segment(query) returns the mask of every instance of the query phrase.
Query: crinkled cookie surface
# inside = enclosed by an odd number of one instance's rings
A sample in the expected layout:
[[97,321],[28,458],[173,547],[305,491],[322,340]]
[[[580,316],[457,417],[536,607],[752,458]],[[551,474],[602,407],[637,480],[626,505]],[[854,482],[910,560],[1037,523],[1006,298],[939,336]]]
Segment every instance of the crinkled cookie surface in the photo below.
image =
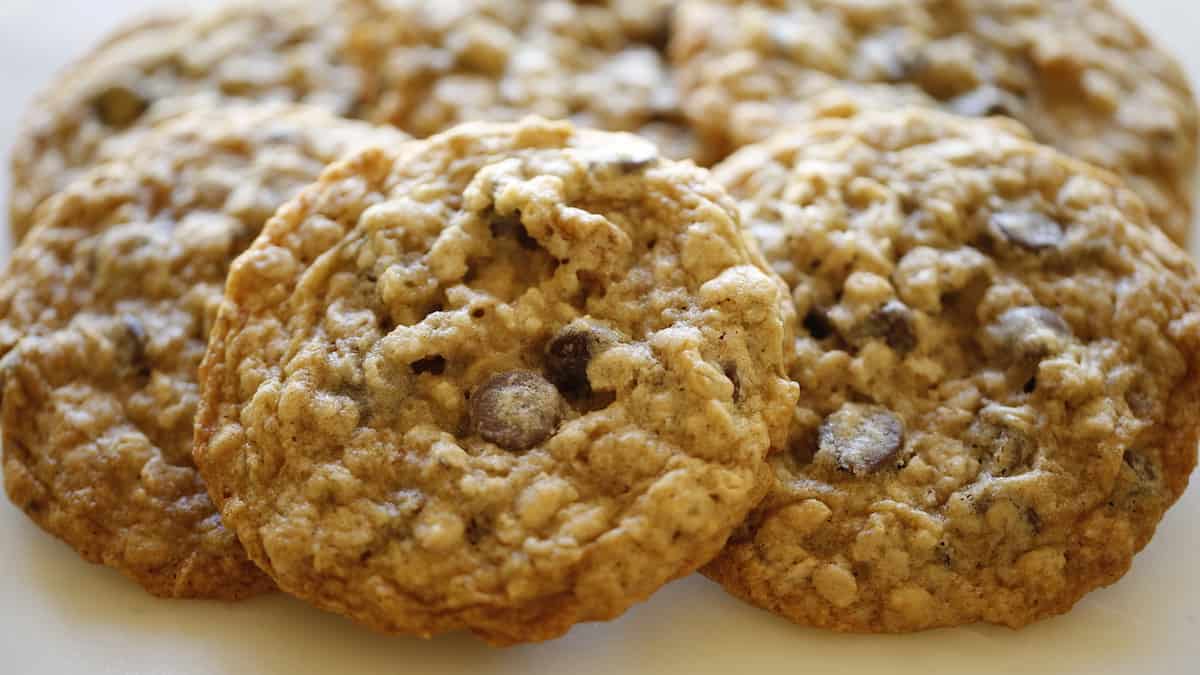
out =
[[230,263],[253,239],[276,207],[315,179],[326,165],[360,144],[401,139],[401,134],[334,118],[321,111],[284,105],[194,111],[162,122],[98,151],[101,165],[78,179],[39,211],[36,226],[15,251],[0,286],[0,419],[4,428],[4,484],[11,499],[42,527],[65,541],[88,560],[114,567],[159,596],[237,599],[273,587],[221,523],[191,458],[193,420],[198,394],[196,376]]
[[256,560],[287,591],[380,630],[425,635],[467,627],[495,645],[549,639],[581,621],[613,618],[663,585],[710,560],[767,487],[765,453],[782,444],[796,391],[783,372],[783,290],[740,231],[735,206],[701,168],[660,158],[652,145],[631,135],[575,130],[568,124],[531,119],[516,125],[469,124],[405,149],[382,147],[345,161],[278,213],[255,244],[235,263],[202,372],[202,402],[196,430],[196,458],[224,517]]
[[509,121],[534,113],[614,130],[643,132],[677,158],[701,153],[683,119],[663,55],[672,0],[440,0],[303,0],[237,1],[202,13],[152,16],[120,30],[58,77],[27,111],[12,161],[11,227],[17,240],[29,229],[37,205],[95,163],[97,149],[109,137],[201,105],[242,101],[291,101],[317,106],[339,115],[391,124],[421,138],[466,120]]
[[421,138],[466,121],[515,121],[531,113],[606,130],[638,132],[656,141],[669,157],[706,159],[683,119],[673,79],[665,61],[671,14],[677,0],[454,0],[432,3],[421,0],[389,0],[383,20],[363,28],[359,46],[378,67],[371,72],[371,119],[390,122]]
[[1174,59],[1154,45],[1135,23],[1103,0],[689,0],[677,10],[671,59],[680,71],[680,88],[684,109],[708,147],[730,150],[763,139],[795,117],[795,107],[834,86],[847,83],[927,95],[952,112],[973,116],[1004,115],[1020,120],[1042,141],[1121,175],[1148,204],[1153,221],[1179,243],[1190,235],[1198,129],[1196,105],[1186,78]]
[[1150,539],[1165,510],[1183,493],[1196,460],[1200,382],[1200,282],[1188,256],[1150,226],[1142,202],[1106,174],[1011,133],[1006,125],[917,109],[816,122],[736,154],[716,169],[715,176],[743,204],[743,220],[792,291],[799,324],[789,372],[802,389],[786,451],[771,458],[777,484],[718,559],[704,570],[736,595],[800,623],[843,631],[898,632],[984,621],[1016,627],[1067,610],[1088,591],[1116,581]]
[[350,59],[351,28],[366,15],[367,4],[361,0],[335,0],[324,2],[273,0],[266,2],[237,2],[208,12],[151,15],[117,31],[57,77],[27,110],[12,158],[13,186],[10,207],[10,225],[17,240],[33,226],[34,211],[43,201],[72,182],[97,162],[100,148],[111,137],[199,107],[235,101],[292,101],[320,107],[340,115],[352,113],[366,84],[362,74]]

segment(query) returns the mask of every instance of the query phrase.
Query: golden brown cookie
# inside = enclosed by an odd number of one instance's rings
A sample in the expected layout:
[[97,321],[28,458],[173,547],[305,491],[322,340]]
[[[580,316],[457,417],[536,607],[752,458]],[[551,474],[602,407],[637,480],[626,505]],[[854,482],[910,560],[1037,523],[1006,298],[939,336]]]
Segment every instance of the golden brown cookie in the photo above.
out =
[[34,211],[41,202],[69,184],[96,163],[99,147],[114,135],[199,107],[237,100],[304,102],[342,115],[354,112],[365,84],[362,72],[348,61],[351,29],[366,14],[363,0],[334,0],[327,2],[302,2],[298,0],[271,0],[267,2],[241,2],[198,14],[175,13],[154,15],[129,24],[112,35],[56,78],[26,111],[13,153],[10,223],[16,241],[33,225]]
[[242,0],[210,11],[150,17],[117,32],[58,77],[27,111],[12,159],[13,182],[10,221],[16,240],[25,235],[37,205],[93,165],[98,146],[114,135],[200,105],[241,101],[293,101],[320,107],[338,115],[394,125],[421,138],[467,120],[516,120],[530,112],[612,130],[641,131],[677,158],[701,153],[684,121],[663,56],[671,0],[324,0],[269,0],[261,3]]
[[1109,175],[1015,134],[996,120],[970,120],[924,108],[815,122],[739,152],[716,169],[715,176],[742,203],[743,219],[791,290],[799,318],[789,374],[802,388],[786,451],[772,457],[776,486],[705,573],[745,600],[803,624],[843,631],[902,632],[983,621],[1017,627],[1070,609],[1085,593],[1120,579],[1186,485],[1196,461],[1200,396],[1200,279],[1189,257],[1152,226],[1140,199]]
[[678,9],[671,60],[679,69],[682,104],[706,144],[729,151],[763,139],[793,119],[796,106],[834,86],[852,83],[927,95],[952,112],[973,116],[1006,115],[1027,125],[1039,140],[1121,175],[1148,204],[1153,221],[1178,242],[1186,242],[1191,230],[1198,127],[1196,105],[1184,74],[1173,58],[1154,45],[1138,26],[1105,0],[685,0]]
[[196,375],[231,260],[250,243],[276,207],[317,177],[326,165],[361,143],[397,141],[401,134],[341,120],[317,110],[281,105],[200,110],[147,127],[139,135],[99,150],[100,165],[71,184],[38,213],[33,229],[15,252],[0,283],[0,420],[3,429],[5,486],[10,498],[44,529],[65,541],[90,561],[116,568],[155,594],[166,597],[241,598],[273,587],[220,521],[191,458],[193,417],[198,397]]
[[251,248],[235,262],[203,367],[195,456],[222,514],[259,565],[290,593],[380,630],[426,636],[466,627],[497,645],[553,638],[579,622],[612,619],[671,580],[707,563],[764,493],[767,450],[782,444],[797,388],[784,377],[782,287],[741,233],[735,205],[701,168],[660,158],[653,145],[632,135],[588,131],[532,118],[516,125],[468,124],[405,149],[383,146],[341,163],[281,211]]
[[371,120],[388,121],[421,138],[466,121],[515,121],[531,113],[606,130],[638,132],[654,140],[669,157],[707,159],[685,123],[665,56],[669,35],[669,18],[677,0],[451,0],[433,3],[422,0],[393,0],[383,19],[363,28],[357,46],[376,67],[370,71]]

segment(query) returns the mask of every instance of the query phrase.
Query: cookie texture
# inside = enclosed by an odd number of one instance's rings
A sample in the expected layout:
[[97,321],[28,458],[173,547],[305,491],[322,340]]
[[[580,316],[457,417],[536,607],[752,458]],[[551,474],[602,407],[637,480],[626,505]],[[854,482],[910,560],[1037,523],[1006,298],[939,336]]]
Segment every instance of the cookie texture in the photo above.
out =
[[159,596],[235,599],[270,589],[273,585],[247,558],[231,532],[222,525],[191,458],[192,428],[198,395],[196,374],[221,295],[226,272],[235,255],[247,247],[277,206],[315,179],[328,163],[361,144],[401,139],[401,134],[337,119],[316,110],[282,104],[195,111],[147,128],[136,143],[128,138],[97,151],[102,163],[69,186],[39,211],[36,227],[16,250],[0,283],[0,411],[5,487],[11,500],[44,529],[65,541],[90,561],[114,567]]
[[796,392],[783,369],[783,290],[740,229],[735,206],[701,168],[660,158],[654,146],[632,135],[590,131],[532,118],[516,125],[467,124],[400,153],[389,147],[365,151],[330,170],[319,183],[280,211],[253,246],[235,262],[204,365],[194,454],[226,523],[234,528],[252,558],[288,592],[377,629],[425,636],[466,627],[497,646],[556,637],[580,621],[609,619],[712,558],[769,485],[765,457],[770,447],[782,447]]
[[743,0],[685,0],[677,11],[671,59],[678,68],[684,109],[707,145],[727,151],[764,139],[794,118],[796,106],[840,83],[886,87],[929,96],[949,111],[970,116],[1006,115],[1028,126],[1037,138],[1075,156],[1120,174],[1148,204],[1152,220],[1179,243],[1190,235],[1198,124],[1193,94],[1179,65],[1107,0]]
[[271,0],[233,3],[201,13],[153,16],[118,31],[59,77],[27,112],[12,160],[13,186],[9,220],[17,240],[29,229],[36,206],[95,162],[97,149],[109,137],[201,105],[232,102],[291,101],[320,107],[338,115],[394,125],[416,136],[424,137],[466,120],[516,120],[530,112],[612,130],[643,132],[679,158],[700,153],[685,123],[664,59],[670,0],[448,0],[436,3],[419,0]]
[[685,124],[665,55],[674,0],[454,0],[434,4],[420,0],[393,0],[384,19],[363,28],[358,46],[377,67],[371,73],[372,119],[389,121],[422,138],[464,121],[515,121],[531,113],[554,119],[570,119],[578,125],[618,131],[639,132],[657,142],[666,154],[675,158],[699,157],[703,153]]
[[353,113],[366,83],[361,71],[350,59],[351,28],[367,14],[360,0],[332,0],[328,2],[273,1],[261,3],[241,2],[203,13],[156,14],[137,21],[117,31],[57,78],[26,112],[12,157],[13,185],[10,208],[10,227],[18,240],[32,227],[34,210],[43,201],[72,182],[95,163],[100,147],[112,136],[194,108],[230,101],[292,101],[315,105],[341,115]]
[[717,178],[743,206],[743,220],[792,291],[798,323],[789,374],[802,387],[786,451],[771,458],[776,481],[770,493],[705,573],[741,598],[803,624],[844,631],[901,632],[982,621],[1016,627],[1066,611],[1088,591],[1119,580],[1186,485],[1196,462],[1200,382],[1200,281],[1187,255],[1151,226],[1142,201],[1108,174],[1010,132],[1010,125],[915,109],[817,121],[736,154],[714,171]]

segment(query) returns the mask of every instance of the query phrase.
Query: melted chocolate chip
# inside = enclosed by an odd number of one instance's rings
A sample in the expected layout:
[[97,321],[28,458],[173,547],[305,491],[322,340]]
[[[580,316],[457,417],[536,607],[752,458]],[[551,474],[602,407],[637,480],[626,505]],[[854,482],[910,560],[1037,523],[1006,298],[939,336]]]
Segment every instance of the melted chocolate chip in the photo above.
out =
[[1071,328],[1061,316],[1046,307],[1035,306],[1010,309],[999,316],[986,330],[994,343],[997,355],[1008,361],[1027,362],[1039,361],[1049,355],[1058,352],[1066,341],[1071,339],[1073,335]]
[[1131,468],[1141,482],[1156,482],[1158,478],[1158,471],[1150,458],[1146,456],[1144,452],[1134,449],[1129,449],[1124,453],[1123,458],[1124,463]]
[[148,337],[141,321],[135,317],[127,314],[122,316],[121,320],[124,333],[125,357],[132,371],[140,378],[147,378],[151,373],[152,369],[149,363],[146,348],[148,341]]
[[802,322],[804,328],[815,340],[823,340],[828,338],[833,335],[835,329],[828,316],[825,310],[818,308],[812,308],[805,316]]
[[874,312],[861,324],[856,332],[863,338],[883,338],[890,348],[903,355],[912,351],[918,345],[915,333],[913,312],[902,302],[892,300]]
[[144,114],[149,107],[150,102],[138,92],[131,88],[119,85],[114,85],[96,95],[92,101],[92,107],[96,114],[105,125],[119,129],[123,129],[131,125]]
[[592,149],[587,153],[589,171],[595,173],[616,172],[621,175],[631,175],[639,173],[659,164],[661,159],[657,149],[649,143],[636,143],[638,144],[620,145],[609,148],[598,148]]
[[792,459],[798,467],[805,467],[812,463],[817,453],[819,433],[808,432],[806,433],[798,434],[789,440],[788,449]]
[[832,460],[838,468],[859,477],[878,471],[888,465],[897,455],[904,441],[904,423],[892,411],[880,406],[847,403],[835,413],[826,418],[820,427],[818,457],[825,456]]
[[412,371],[417,374],[425,374],[440,375],[444,373],[446,365],[446,360],[441,356],[436,355],[424,358],[411,364]]
[[972,117],[1002,116],[1011,117],[1017,117],[1022,107],[1020,99],[1011,93],[992,85],[984,85],[950,101],[947,106],[954,112],[961,115]]
[[658,164],[660,158],[654,157],[626,157],[617,161],[615,165],[622,174],[626,175],[630,175],[638,173]]
[[516,452],[528,450],[552,436],[560,420],[562,402],[557,389],[538,374],[527,371],[508,371],[494,376],[477,389],[471,397],[471,417],[474,429],[482,438],[507,450]]
[[1027,471],[1032,467],[1037,451],[1037,444],[1025,433],[1018,429],[982,419],[977,419],[965,434],[969,444],[976,452],[985,470],[993,476],[1012,476]]
[[1001,235],[1013,244],[1032,251],[1038,251],[1058,247],[1065,237],[1062,225],[1041,213],[1023,211],[998,212],[991,216],[990,222]]
[[594,353],[596,342],[595,336],[587,330],[567,328],[554,337],[547,346],[545,352],[545,364],[548,377],[565,395],[580,397],[585,396],[591,391],[587,370]]

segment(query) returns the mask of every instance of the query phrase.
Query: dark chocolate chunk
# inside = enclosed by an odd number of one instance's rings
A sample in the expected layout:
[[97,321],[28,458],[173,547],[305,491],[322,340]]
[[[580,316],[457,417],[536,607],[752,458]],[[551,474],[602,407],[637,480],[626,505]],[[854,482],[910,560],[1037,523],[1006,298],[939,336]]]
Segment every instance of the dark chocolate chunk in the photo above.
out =
[[597,338],[588,330],[568,327],[558,334],[548,344],[545,351],[545,365],[547,376],[564,394],[575,396],[585,396],[591,391],[587,371],[595,350]]
[[525,451],[541,443],[554,434],[560,420],[562,402],[558,390],[539,374],[527,371],[510,371],[493,376],[475,391],[471,398],[471,418],[475,431],[486,440],[510,451]]
[[149,108],[150,102],[138,92],[128,86],[114,85],[101,92],[93,98],[92,103],[93,110],[105,125],[119,129],[124,129],[138,120]]
[[825,419],[820,428],[818,456],[825,456],[831,459],[839,469],[848,471],[859,478],[884,468],[894,460],[902,446],[905,432],[903,421],[891,411],[881,406],[849,403]]
[[991,216],[990,222],[1004,238],[1016,245],[1029,250],[1038,251],[1058,247],[1064,238],[1064,230],[1061,224],[1041,213],[1024,211],[997,212]]

